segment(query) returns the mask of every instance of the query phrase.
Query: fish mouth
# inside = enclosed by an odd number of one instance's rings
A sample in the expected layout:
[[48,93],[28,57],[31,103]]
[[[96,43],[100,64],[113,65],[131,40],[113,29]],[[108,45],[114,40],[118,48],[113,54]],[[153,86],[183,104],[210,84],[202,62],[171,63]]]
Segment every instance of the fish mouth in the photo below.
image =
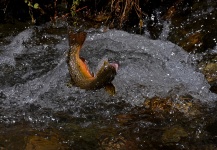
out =
[[117,72],[119,65],[116,63],[110,63],[110,65],[114,67]]

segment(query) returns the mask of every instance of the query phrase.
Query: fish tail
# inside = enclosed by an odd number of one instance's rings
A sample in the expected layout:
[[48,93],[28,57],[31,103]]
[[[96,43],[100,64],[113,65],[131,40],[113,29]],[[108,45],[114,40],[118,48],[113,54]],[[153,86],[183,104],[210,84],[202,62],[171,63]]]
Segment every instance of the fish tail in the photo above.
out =
[[72,46],[76,46],[74,45],[78,46],[82,46],[86,38],[86,33],[84,32],[74,33],[70,32],[68,33],[69,35],[69,42],[70,48]]

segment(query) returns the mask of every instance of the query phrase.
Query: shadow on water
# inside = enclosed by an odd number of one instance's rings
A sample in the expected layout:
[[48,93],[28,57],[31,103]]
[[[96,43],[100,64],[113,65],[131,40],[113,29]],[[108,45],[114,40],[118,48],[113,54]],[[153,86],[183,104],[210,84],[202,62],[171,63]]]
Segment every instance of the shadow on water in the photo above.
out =
[[22,31],[14,37],[4,36],[0,48],[0,106],[1,110],[0,115],[0,130],[1,134],[0,139],[0,147],[9,149],[83,149],[184,149],[201,147],[214,149],[216,146],[215,129],[216,119],[212,114],[216,112],[210,105],[215,105],[216,95],[209,91],[210,86],[205,79],[203,75],[196,68],[195,56],[189,54],[177,46],[168,41],[152,40],[144,36],[137,35],[117,30],[110,30],[106,32],[101,32],[98,30],[87,30],[88,34],[87,38],[82,48],[81,55],[86,58],[92,70],[96,69],[98,62],[108,57],[110,61],[119,63],[120,67],[114,81],[113,82],[117,90],[117,94],[113,97],[109,95],[102,89],[94,91],[88,91],[82,90],[76,87],[68,87],[67,85],[70,80],[67,63],[66,63],[68,48],[68,37],[64,28],[54,29],[48,26],[31,27]]

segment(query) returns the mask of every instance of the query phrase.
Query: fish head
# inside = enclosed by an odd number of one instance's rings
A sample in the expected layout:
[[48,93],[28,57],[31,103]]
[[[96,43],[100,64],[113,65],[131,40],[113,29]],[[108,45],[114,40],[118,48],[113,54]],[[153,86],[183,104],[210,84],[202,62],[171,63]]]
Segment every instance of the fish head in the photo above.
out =
[[107,61],[105,61],[97,73],[96,77],[98,81],[102,83],[102,84],[106,84],[111,82],[114,78],[117,73],[118,65],[119,64],[114,63],[110,63]]

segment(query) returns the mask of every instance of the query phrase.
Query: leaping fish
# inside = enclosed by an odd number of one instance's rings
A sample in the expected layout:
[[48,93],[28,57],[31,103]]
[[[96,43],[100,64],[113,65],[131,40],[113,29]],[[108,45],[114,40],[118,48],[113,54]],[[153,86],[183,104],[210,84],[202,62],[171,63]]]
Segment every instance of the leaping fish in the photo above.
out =
[[114,95],[115,93],[115,89],[114,85],[110,82],[112,82],[116,74],[117,74],[118,64],[114,63],[109,63],[106,59],[96,74],[91,73],[86,63],[85,59],[81,58],[79,54],[83,44],[86,38],[86,33],[84,32],[75,33],[69,32],[69,44],[70,48],[69,53],[69,61],[68,59],[69,71],[71,76],[72,84],[83,89],[90,90],[94,90],[99,89],[104,87],[109,94]]

